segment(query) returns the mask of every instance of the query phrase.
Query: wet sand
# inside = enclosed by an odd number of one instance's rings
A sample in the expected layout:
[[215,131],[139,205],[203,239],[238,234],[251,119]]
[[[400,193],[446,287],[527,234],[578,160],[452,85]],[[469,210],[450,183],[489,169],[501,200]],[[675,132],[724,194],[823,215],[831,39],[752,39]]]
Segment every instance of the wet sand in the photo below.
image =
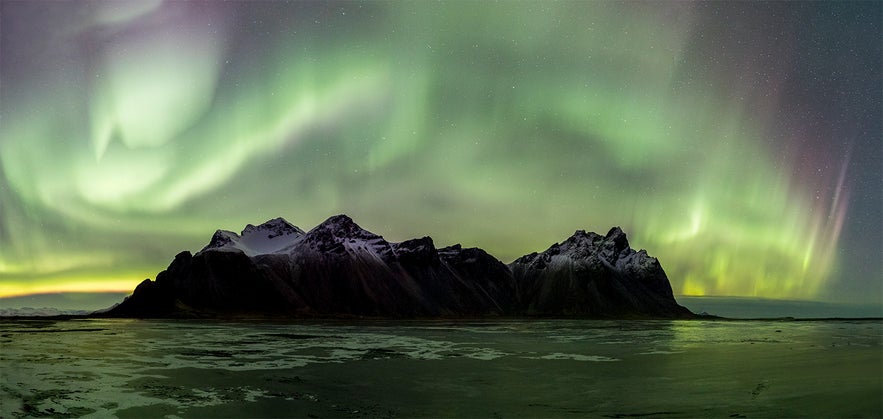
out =
[[285,324],[111,320],[65,321],[7,321],[0,323],[0,393],[3,417],[109,415],[124,417],[597,417],[880,417],[883,413],[883,326],[877,321],[784,322],[780,321],[593,321],[393,322]]

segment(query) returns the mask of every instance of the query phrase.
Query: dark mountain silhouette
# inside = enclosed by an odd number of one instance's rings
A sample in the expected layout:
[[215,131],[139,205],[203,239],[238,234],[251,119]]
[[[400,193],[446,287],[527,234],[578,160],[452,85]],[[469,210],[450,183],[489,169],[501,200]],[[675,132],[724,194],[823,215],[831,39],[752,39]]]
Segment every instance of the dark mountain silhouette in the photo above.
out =
[[481,249],[456,245],[438,249],[429,236],[393,244],[362,228],[345,215],[335,215],[306,233],[279,217],[258,226],[249,225],[239,234],[219,229],[205,248],[195,254],[184,250],[154,281],[144,280],[125,301],[99,315],[114,317],[190,317],[217,316],[372,317],[401,318],[426,317],[547,316],[606,318],[685,318],[693,315],[675,301],[666,274],[656,259],[629,247],[625,234],[617,226],[605,236],[579,231],[562,243],[553,245],[546,251],[523,256],[507,266]]

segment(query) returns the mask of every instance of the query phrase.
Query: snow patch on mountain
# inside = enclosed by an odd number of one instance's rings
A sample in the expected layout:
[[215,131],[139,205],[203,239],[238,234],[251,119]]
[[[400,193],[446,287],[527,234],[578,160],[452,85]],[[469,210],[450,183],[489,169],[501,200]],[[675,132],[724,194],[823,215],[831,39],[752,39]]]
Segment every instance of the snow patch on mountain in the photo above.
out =
[[250,256],[281,253],[287,253],[286,250],[301,240],[306,234],[303,230],[291,224],[282,218],[275,218],[257,226],[248,224],[240,234],[225,230],[216,231],[209,244],[202,249],[200,253],[208,251],[241,251]]
[[364,254],[375,255],[381,259],[385,259],[395,254],[393,246],[381,236],[363,229],[349,217],[345,215],[337,215],[329,218],[305,234],[302,239],[286,248],[285,251],[292,255],[305,250],[311,250],[325,253],[338,254]]

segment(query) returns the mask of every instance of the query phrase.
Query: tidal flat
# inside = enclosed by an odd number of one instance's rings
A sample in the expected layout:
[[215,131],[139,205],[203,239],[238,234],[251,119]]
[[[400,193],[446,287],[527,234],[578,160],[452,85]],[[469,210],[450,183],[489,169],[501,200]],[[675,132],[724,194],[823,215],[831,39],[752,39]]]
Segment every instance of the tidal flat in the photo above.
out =
[[0,416],[7,418],[105,416],[132,417],[502,417],[883,417],[883,325],[879,320],[623,321],[571,320],[227,322],[216,321],[121,320],[117,319],[28,320],[0,319]]

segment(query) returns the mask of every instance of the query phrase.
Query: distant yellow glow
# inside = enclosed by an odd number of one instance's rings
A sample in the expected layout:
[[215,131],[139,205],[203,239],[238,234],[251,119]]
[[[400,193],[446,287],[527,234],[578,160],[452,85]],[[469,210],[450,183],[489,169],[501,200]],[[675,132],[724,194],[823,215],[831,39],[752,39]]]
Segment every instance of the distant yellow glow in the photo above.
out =
[[73,278],[62,277],[36,281],[6,281],[0,282],[0,298],[25,296],[35,294],[77,292],[131,292],[142,280],[122,279],[111,277]]

